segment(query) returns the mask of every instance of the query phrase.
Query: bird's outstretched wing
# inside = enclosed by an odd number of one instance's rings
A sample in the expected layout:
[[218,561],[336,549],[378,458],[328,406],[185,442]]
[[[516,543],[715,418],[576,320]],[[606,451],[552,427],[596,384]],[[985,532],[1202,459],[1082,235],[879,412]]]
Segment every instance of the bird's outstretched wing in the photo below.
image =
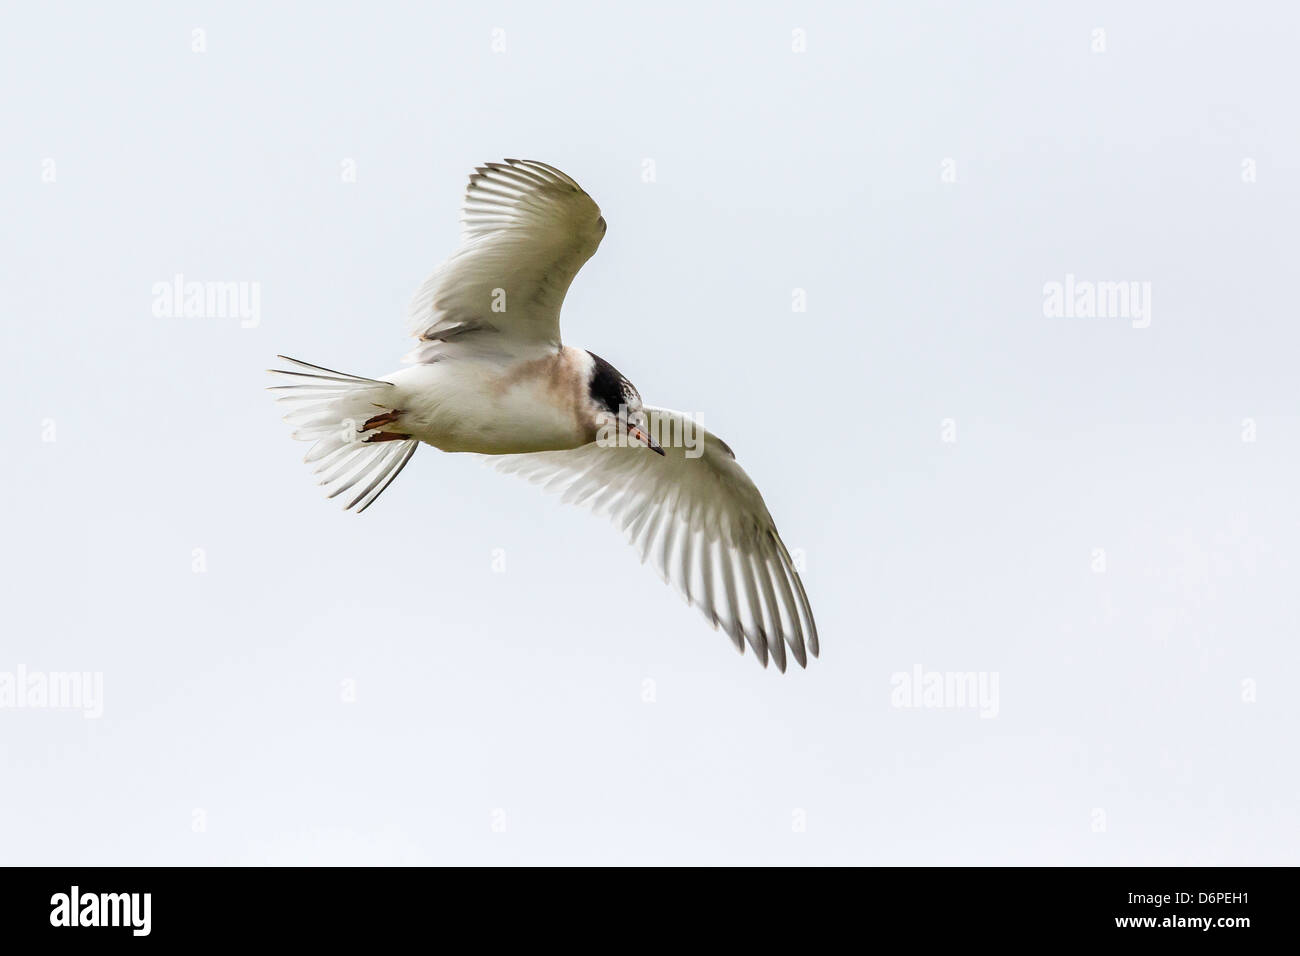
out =
[[479,167],[470,178],[462,208],[462,245],[422,284],[411,305],[410,330],[421,342],[407,360],[428,363],[458,348],[521,354],[560,347],[559,315],[563,299],[575,275],[596,250],[607,228],[598,207],[574,180],[556,168],[534,161],[509,159]]
[[[816,627],[804,587],[760,494],[727,445],[679,412],[647,407],[650,429],[666,450],[662,458],[642,446],[606,447],[594,442],[574,450],[501,456],[493,461],[500,470],[519,475],[563,495],[565,501],[582,504],[611,517],[645,559],[652,557],[665,579],[727,634],[740,652],[746,640],[765,667],[770,656],[780,670],[786,670],[786,647],[801,666],[806,666],[806,650],[817,656],[819,649]],[[703,454],[691,458],[678,435],[701,438]]]

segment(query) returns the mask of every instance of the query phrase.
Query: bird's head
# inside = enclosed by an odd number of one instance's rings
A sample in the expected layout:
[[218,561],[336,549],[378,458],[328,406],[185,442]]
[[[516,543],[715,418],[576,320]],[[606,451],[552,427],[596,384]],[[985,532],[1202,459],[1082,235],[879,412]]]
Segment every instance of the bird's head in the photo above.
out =
[[642,445],[661,455],[665,454],[658,442],[652,437],[641,397],[637,389],[617,369],[595,354],[588,352],[592,362],[587,381],[586,404],[594,441],[616,444]]

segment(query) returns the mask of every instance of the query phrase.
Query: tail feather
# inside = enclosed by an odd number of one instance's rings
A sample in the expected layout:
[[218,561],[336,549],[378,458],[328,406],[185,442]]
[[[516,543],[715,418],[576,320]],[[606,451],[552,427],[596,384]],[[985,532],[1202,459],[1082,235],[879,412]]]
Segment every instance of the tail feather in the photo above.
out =
[[359,486],[361,490],[345,504],[345,510],[365,511],[393,482],[414,453],[419,442],[413,439],[366,441],[379,434],[379,427],[366,429],[364,425],[376,416],[376,411],[392,411],[392,383],[342,373],[283,356],[277,357],[301,370],[271,369],[270,373],[287,377],[295,383],[270,387],[278,401],[292,404],[283,421],[295,427],[292,438],[314,443],[303,460],[312,465],[331,499]]
[[392,383],[367,378],[311,364],[282,355],[277,355],[277,358],[306,370],[307,373],[284,370],[270,370],[278,374],[307,377],[349,383],[367,383],[373,385],[387,385],[391,387]]

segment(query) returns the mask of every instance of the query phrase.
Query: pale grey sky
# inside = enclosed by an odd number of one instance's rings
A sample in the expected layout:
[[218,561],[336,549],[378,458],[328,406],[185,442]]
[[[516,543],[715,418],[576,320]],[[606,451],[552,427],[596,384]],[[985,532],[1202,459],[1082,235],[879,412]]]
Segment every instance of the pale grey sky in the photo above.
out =
[[[177,4],[15,7],[1,36],[5,401],[1,675],[100,674],[102,717],[71,708],[0,706],[0,862],[36,864],[369,863],[1297,863],[1300,825],[1295,747],[1300,669],[1300,423],[1294,271],[1298,248],[1297,13],[1281,4],[659,4],[623,9],[571,4]],[[606,523],[467,458],[423,449],[377,505],[358,519],[321,498],[263,387],[276,352],[369,376],[399,367],[408,298],[457,241],[459,197],[472,166],[508,155],[542,159],[577,178],[602,207],[610,232],[565,302],[565,339],[613,361],[653,403],[693,412],[730,443],[763,492],[789,546],[801,550],[824,653],[806,672],[763,672],[659,582]],[[154,286],[176,276],[258,290],[257,322],[154,314]],[[1149,288],[1147,317],[1049,318],[1043,287],[1068,280]],[[898,707],[915,671],[996,685],[996,707]]]

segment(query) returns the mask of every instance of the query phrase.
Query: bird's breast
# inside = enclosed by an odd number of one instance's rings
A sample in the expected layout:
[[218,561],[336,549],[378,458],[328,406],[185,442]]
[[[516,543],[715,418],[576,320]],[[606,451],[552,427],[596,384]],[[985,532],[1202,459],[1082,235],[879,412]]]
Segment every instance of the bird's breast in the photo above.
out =
[[445,451],[491,454],[509,454],[576,448],[591,440],[583,420],[580,388],[567,356],[561,351],[551,355],[505,363],[456,359],[405,370],[387,380],[400,376],[401,401],[405,402],[403,424],[407,433]]

